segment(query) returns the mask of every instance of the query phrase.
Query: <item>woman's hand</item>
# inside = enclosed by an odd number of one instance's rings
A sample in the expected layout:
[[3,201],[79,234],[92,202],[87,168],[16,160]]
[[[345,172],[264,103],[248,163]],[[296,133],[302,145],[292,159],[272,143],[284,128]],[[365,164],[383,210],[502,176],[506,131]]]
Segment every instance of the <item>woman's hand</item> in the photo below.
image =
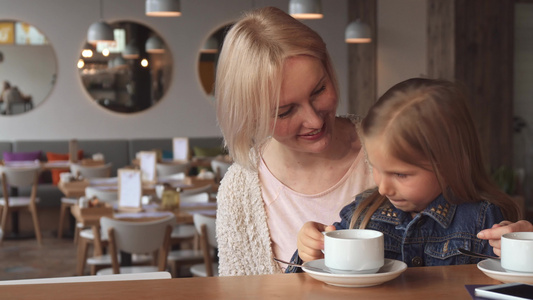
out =
[[515,223],[508,221],[503,221],[498,224],[494,224],[491,229],[487,229],[480,231],[477,235],[478,238],[486,240],[489,240],[489,244],[493,247],[493,250],[496,255],[501,256],[501,235],[512,232],[529,232],[533,231],[533,225],[529,222],[525,220],[521,220]]
[[298,233],[297,240],[298,253],[300,258],[304,261],[309,261],[318,259],[323,258],[324,240],[323,231],[332,231],[336,228],[332,225],[327,225],[315,222],[306,222],[302,227]]

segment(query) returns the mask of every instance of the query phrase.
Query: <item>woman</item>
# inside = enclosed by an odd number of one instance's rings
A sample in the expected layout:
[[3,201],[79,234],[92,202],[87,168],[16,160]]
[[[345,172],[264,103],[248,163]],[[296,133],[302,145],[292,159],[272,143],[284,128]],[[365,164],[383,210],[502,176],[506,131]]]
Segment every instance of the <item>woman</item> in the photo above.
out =
[[338,87],[332,65],[324,43],[317,33],[277,8],[268,7],[248,13],[232,27],[226,36],[217,67],[216,95],[218,120],[229,152],[235,162],[225,175],[218,193],[217,234],[219,249],[220,275],[270,274],[282,272],[282,267],[273,261],[272,256],[288,260],[296,248],[296,236],[300,227],[308,220],[332,221],[337,218],[337,212],[357,194],[372,185],[356,131],[357,117],[342,118],[336,116]]
[[309,220],[331,225],[338,217],[338,212],[358,194],[374,185],[367,166],[356,129],[359,120],[357,116],[336,117],[338,86],[331,62],[324,42],[316,32],[277,8],[267,7],[246,13],[231,29],[226,36],[218,61],[215,90],[217,102],[217,117],[230,155],[235,162],[225,175],[218,192],[217,233],[219,252],[219,272],[220,276],[282,273],[285,266],[274,262],[273,257],[288,261],[296,249],[297,234],[302,225]]

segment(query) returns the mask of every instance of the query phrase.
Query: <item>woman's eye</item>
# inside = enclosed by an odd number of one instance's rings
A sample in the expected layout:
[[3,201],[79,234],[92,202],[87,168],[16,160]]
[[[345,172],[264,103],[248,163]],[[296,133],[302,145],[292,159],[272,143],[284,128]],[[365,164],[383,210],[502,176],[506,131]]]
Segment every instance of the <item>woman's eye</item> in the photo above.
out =
[[324,85],[322,85],[319,89],[314,91],[312,94],[312,96],[317,95],[323,92],[324,90],[325,92],[326,86]]
[[293,108],[294,107],[291,107],[278,114],[278,118],[282,118],[286,117],[292,112]]
[[395,173],[395,176],[399,178],[405,178],[408,176],[405,174],[399,173]]

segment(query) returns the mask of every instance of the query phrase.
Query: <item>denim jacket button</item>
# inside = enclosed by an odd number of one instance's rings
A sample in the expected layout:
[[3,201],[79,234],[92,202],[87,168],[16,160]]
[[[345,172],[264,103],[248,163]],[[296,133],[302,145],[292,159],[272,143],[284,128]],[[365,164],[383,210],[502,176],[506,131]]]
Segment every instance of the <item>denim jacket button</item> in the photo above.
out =
[[417,256],[413,258],[412,261],[411,261],[414,267],[419,267],[424,265],[423,259],[421,257]]

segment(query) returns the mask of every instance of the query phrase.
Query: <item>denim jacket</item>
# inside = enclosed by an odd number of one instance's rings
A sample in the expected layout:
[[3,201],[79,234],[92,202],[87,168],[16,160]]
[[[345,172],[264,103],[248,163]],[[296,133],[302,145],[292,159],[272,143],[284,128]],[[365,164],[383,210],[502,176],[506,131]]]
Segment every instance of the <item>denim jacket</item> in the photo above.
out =
[[[388,202],[373,214],[367,228],[377,230],[384,233],[385,258],[400,260],[406,263],[409,267],[420,266],[433,266],[471,264],[478,262],[482,259],[473,258],[462,254],[457,249],[461,248],[489,255],[494,255],[493,251],[487,240],[481,240],[476,237],[478,232],[502,221],[503,215],[498,207],[486,201],[472,203],[454,204],[447,202],[441,193],[425,210],[412,217],[410,213],[401,211]],[[358,195],[354,201],[343,208],[340,213],[341,221],[334,224],[337,230],[348,228],[354,211],[359,203],[371,194],[376,189],[372,189]],[[302,263],[296,252],[291,262]],[[286,273],[298,272],[297,268],[288,267]]]

